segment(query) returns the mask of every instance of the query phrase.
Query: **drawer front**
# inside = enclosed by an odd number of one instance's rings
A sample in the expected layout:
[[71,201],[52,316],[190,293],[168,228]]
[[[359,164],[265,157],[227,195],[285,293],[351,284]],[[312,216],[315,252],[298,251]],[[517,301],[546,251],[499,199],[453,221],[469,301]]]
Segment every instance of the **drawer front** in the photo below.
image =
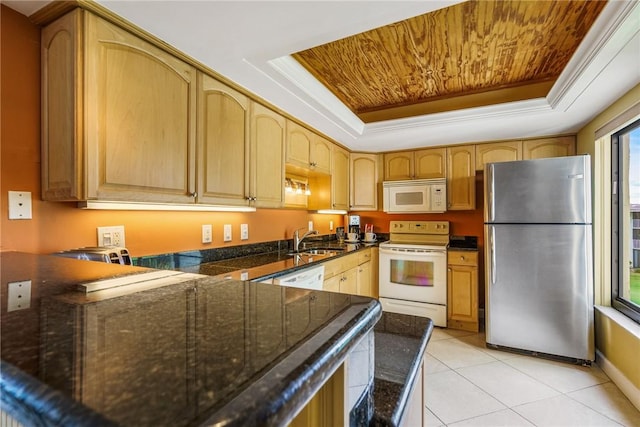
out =
[[449,250],[448,253],[448,264],[451,265],[478,266],[478,251],[453,251]]
[[322,263],[325,269],[324,272],[324,278],[326,279],[330,278],[343,271],[342,263],[339,258],[334,260],[330,260]]
[[357,264],[360,265],[366,262],[372,261],[371,260],[371,249],[365,249],[357,252]]

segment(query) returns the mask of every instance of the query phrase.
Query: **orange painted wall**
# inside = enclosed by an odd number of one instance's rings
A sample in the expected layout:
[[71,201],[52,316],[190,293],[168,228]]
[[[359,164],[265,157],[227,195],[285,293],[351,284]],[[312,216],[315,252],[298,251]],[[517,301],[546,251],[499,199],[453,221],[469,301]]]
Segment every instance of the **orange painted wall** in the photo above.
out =
[[[40,30],[24,16],[3,5],[1,9],[1,112],[0,251],[15,250],[36,253],[49,253],[71,248],[96,245],[96,226],[125,225],[126,245],[134,256],[149,255],[291,238],[294,229],[307,226],[309,220],[314,220],[314,226],[322,234],[329,233],[329,221],[333,221],[336,228],[344,223],[341,215],[320,215],[298,210],[277,210],[263,209],[253,213],[156,212],[104,211],[89,211],[77,209],[73,203],[57,203],[40,201]],[[373,223],[377,232],[388,232],[389,220],[450,220],[452,234],[477,235],[482,243],[481,181],[478,181],[478,208],[474,211],[427,215],[389,215],[382,212],[360,212],[363,223]],[[8,220],[7,191],[28,191],[32,192],[33,220]],[[200,243],[202,224],[213,224],[214,242],[208,245]],[[234,240],[230,243],[222,243],[222,224],[232,224]],[[249,224],[250,240],[239,241],[239,228],[241,223]]]
[[[290,238],[296,228],[307,227],[309,219],[314,221],[314,227],[324,234],[329,233],[329,220],[334,221],[334,226],[341,226],[344,218],[339,215],[312,215],[305,211],[281,210],[260,210],[254,213],[155,212],[103,211],[88,211],[77,209],[73,203],[55,203],[40,201],[40,30],[24,16],[3,5],[0,12],[1,26],[1,117],[0,246],[1,251],[15,250],[36,253],[49,253],[65,249],[97,245],[96,226],[125,225],[126,244],[132,254],[138,256],[268,241]],[[28,191],[32,192],[33,220],[8,220],[7,191]],[[214,243],[206,245],[201,243],[201,224],[213,224]],[[222,243],[223,224],[232,224],[234,240],[230,243]],[[240,223],[248,223],[250,240],[239,241]]]

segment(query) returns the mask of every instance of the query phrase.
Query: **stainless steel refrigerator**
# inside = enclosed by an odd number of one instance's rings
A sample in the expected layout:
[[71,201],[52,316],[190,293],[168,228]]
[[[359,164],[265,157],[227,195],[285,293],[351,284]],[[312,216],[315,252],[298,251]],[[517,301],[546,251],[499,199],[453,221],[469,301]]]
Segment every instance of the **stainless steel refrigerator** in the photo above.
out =
[[594,358],[591,185],[590,156],[572,156],[535,160],[529,160],[486,164],[485,170],[485,287],[486,342],[488,346],[520,350],[530,353],[571,359],[575,362],[589,364]]

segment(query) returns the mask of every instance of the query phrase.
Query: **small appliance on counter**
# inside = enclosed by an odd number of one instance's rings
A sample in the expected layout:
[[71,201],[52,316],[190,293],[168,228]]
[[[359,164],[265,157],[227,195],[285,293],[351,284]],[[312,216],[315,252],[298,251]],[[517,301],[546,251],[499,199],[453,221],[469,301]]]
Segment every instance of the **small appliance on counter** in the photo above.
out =
[[103,262],[107,263],[127,265],[132,265],[132,261],[129,253],[127,249],[123,247],[107,246],[109,247],[91,247],[77,248],[52,254],[53,255],[77,259]]
[[449,246],[448,244],[449,249],[475,250],[479,249],[478,248],[477,236],[450,236],[449,241]]
[[358,215],[347,215],[346,218],[345,222],[346,230],[347,233],[355,233],[360,234],[360,216]]

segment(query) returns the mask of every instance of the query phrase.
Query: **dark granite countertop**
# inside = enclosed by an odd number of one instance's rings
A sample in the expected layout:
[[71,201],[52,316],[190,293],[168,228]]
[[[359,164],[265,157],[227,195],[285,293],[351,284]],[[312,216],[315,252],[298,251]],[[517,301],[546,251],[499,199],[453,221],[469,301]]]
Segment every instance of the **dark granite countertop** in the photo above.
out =
[[288,247],[268,252],[235,257],[191,266],[179,267],[175,270],[186,272],[203,274],[226,279],[243,280],[264,280],[298,270],[342,256],[348,255],[363,249],[379,245],[376,243],[339,244],[334,240],[329,242],[325,241],[308,242],[307,249],[320,248],[335,249],[335,255],[329,256],[299,257],[292,255]]
[[434,326],[432,320],[428,318],[387,312],[383,312],[382,316],[375,327],[375,343],[374,418],[370,425],[379,426],[396,426],[400,425],[407,402]]
[[370,298],[207,277],[128,294],[95,293],[89,297],[75,290],[78,283],[151,271],[144,268],[107,264],[56,257],[6,252],[0,254],[3,302],[11,296],[9,283],[31,281],[21,309],[9,311],[4,303],[1,312],[2,403],[27,424],[33,424],[33,418],[21,416],[39,409],[41,421],[59,423],[67,419],[75,425],[159,425],[246,424],[261,425],[286,424],[342,362],[353,345],[372,328],[381,315],[380,303]]

